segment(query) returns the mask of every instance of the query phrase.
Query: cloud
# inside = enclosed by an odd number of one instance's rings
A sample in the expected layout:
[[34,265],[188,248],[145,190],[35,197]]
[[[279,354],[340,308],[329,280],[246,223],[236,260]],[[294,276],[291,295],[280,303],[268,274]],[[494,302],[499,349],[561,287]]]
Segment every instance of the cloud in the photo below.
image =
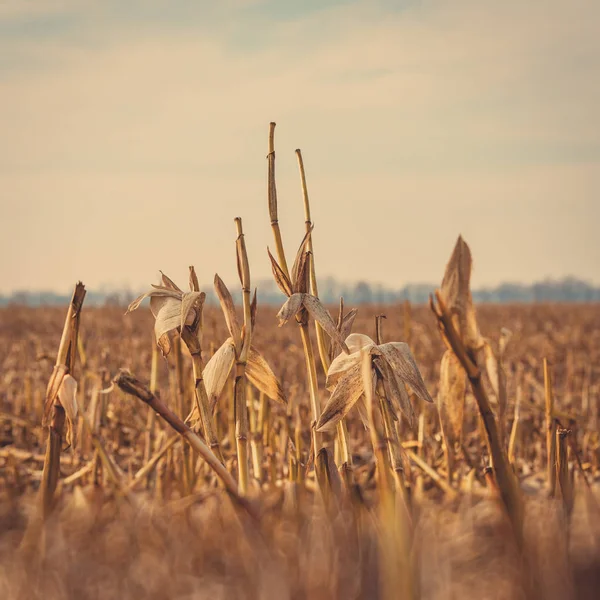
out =
[[[270,241],[264,195],[267,123],[276,119],[279,181],[290,235],[298,238],[302,219],[293,149],[302,147],[307,165],[322,273],[376,279],[389,283],[438,278],[453,238],[461,230],[480,241],[481,282],[492,283],[512,274],[518,279],[572,273],[598,280],[599,241],[588,227],[600,186],[592,174],[600,161],[600,131],[595,124],[600,97],[600,42],[595,30],[600,6],[590,0],[507,3],[426,1],[422,2],[342,2],[301,4],[264,2],[194,3],[190,2],[78,3],[28,3],[29,11],[0,13],[0,31],[12,31],[0,41],[0,116],[5,143],[0,149],[0,183],[7,194],[1,202],[14,221],[3,239],[4,251],[25,241],[19,265],[11,259],[4,285],[10,289],[30,281],[41,248],[59,244],[38,285],[67,285],[74,277],[139,281],[165,263],[187,265],[189,253],[228,257],[233,236],[229,220],[239,214],[246,219],[256,276],[269,274],[263,247]],[[66,241],[52,239],[52,227],[75,227],[85,219],[81,265],[58,266]],[[495,241],[498,220],[512,233],[511,244],[525,259],[502,269],[507,253]],[[349,232],[374,253],[353,252],[351,264],[342,252]],[[165,225],[169,242],[158,254],[152,239]],[[198,241],[184,243],[178,236],[195,221]],[[209,268],[234,275],[234,268],[225,257]],[[30,214],[44,217],[32,236]],[[567,217],[566,237],[557,241],[555,235]],[[411,256],[410,266],[399,268],[397,257]]]

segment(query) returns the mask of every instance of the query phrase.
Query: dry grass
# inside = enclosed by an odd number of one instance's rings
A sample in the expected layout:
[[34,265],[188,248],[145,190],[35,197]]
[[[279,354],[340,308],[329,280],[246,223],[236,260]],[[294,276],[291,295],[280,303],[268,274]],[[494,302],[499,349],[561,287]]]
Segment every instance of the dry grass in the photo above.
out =
[[[83,432],[77,448],[62,453],[58,504],[35,554],[18,551],[27,522],[36,509],[35,494],[41,482],[46,433],[40,426],[46,386],[52,372],[64,314],[62,309],[12,308],[0,312],[1,357],[0,488],[2,496],[0,550],[0,598],[216,597],[380,597],[385,591],[381,578],[381,548],[372,510],[378,501],[370,436],[353,410],[347,419],[357,489],[346,495],[343,479],[324,503],[312,470],[304,474],[310,455],[310,411],[302,351],[293,328],[273,329],[275,310],[259,308],[254,340],[282,381],[289,407],[269,404],[264,435],[258,437],[262,458],[261,489],[251,488],[262,515],[258,522],[236,511],[201,462],[194,463],[195,483],[186,482],[184,452],[180,441],[168,451],[125,501],[99,463],[89,436]],[[413,463],[407,475],[414,525],[410,552],[413,594],[423,598],[595,597],[600,569],[600,518],[577,466],[575,448],[593,488],[598,476],[598,404],[600,380],[594,368],[600,356],[600,312],[596,306],[480,306],[478,313],[482,334],[493,339],[503,325],[514,332],[505,354],[508,406],[506,427],[510,432],[519,382],[522,396],[514,462],[526,500],[525,551],[518,551],[505,518],[483,474],[487,454],[473,397],[467,393],[462,441],[472,472],[462,452],[457,456],[451,496]],[[121,309],[85,309],[80,328],[86,358],[75,366],[81,408],[88,412],[97,399],[95,415],[87,414],[127,484],[143,466],[147,432],[147,408],[116,389],[107,395],[95,396],[121,367],[127,367],[145,381],[150,381],[152,316],[145,310],[126,317]],[[575,480],[575,505],[568,519],[560,501],[546,498],[546,427],[543,357],[552,364],[554,401],[561,425],[571,428],[569,469]],[[443,348],[431,313],[423,307],[412,307],[411,346],[431,394],[436,394]],[[412,429],[402,423],[402,442],[445,480],[445,459],[436,408],[421,402],[414,405],[422,425],[420,447],[418,424]],[[386,336],[401,339],[404,329],[402,306],[361,308],[353,329],[375,335],[375,314],[386,313]],[[229,439],[228,406],[234,395],[230,385],[219,402],[215,421],[228,468],[235,476],[235,441]],[[162,360],[158,361],[157,388],[167,406],[179,405],[176,364]],[[204,344],[210,354],[228,334],[217,309],[205,310]],[[191,363],[183,361],[184,405],[191,407],[195,397]],[[171,432],[157,420],[153,453]],[[252,409],[260,411],[259,396],[254,394]],[[333,436],[327,436],[323,445],[332,448]],[[77,480],[68,478],[91,465]]]

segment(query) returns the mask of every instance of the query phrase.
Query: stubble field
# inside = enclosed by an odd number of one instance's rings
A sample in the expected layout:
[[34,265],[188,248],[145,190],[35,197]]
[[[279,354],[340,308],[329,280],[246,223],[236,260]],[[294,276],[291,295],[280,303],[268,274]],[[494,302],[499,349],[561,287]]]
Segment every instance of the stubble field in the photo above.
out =
[[[42,425],[47,386],[55,365],[66,309],[11,307],[0,312],[0,598],[403,598],[595,598],[600,580],[600,523],[598,493],[600,370],[600,308],[596,305],[479,306],[477,315],[481,332],[495,352],[496,364],[505,375],[504,404],[485,367],[482,382],[497,420],[502,444],[518,482],[525,513],[519,535],[503,503],[502,487],[495,481],[478,406],[469,385],[464,386],[464,414],[457,436],[443,437],[438,410],[449,410],[439,393],[440,364],[445,348],[429,306],[361,306],[351,331],[377,338],[375,317],[382,314],[381,341],[408,341],[434,404],[409,394],[415,417],[412,424],[401,414],[391,435],[381,417],[370,414],[374,426],[367,430],[354,406],[346,416],[349,462],[333,428],[322,434],[321,449],[315,457],[311,435],[312,420],[305,357],[295,322],[278,329],[275,309],[258,305],[252,340],[278,379],[286,404],[273,402],[250,382],[244,392],[248,414],[248,488],[241,501],[225,490],[204,459],[144,403],[111,383],[121,368],[129,371],[184,420],[195,406],[195,384],[189,350],[175,340],[166,360],[153,349],[153,315],[144,308],[126,316],[122,307],[82,308],[77,359],[71,374],[78,384],[76,397],[79,411],[63,444],[55,498],[44,525],[37,524],[48,429]],[[226,470],[239,480],[233,369],[216,404],[212,419]],[[205,307],[202,346],[205,363],[229,336],[219,308]],[[319,401],[322,409],[329,398],[323,369],[317,358]],[[548,469],[548,423],[556,428],[555,460]],[[552,416],[547,418],[548,391],[553,393]],[[551,495],[549,481],[551,471],[557,479]],[[447,428],[457,428],[455,414]]]

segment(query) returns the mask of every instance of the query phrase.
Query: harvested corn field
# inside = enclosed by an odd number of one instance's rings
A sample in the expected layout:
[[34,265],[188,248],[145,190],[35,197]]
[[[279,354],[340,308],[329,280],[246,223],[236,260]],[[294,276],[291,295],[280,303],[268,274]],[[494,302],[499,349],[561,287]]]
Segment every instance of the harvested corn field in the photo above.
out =
[[12,307],[0,311],[0,598],[442,598],[595,598],[600,581],[599,408],[600,311],[597,305],[473,306],[470,289],[471,251],[460,236],[430,306],[324,306],[319,299],[311,219],[301,154],[297,155],[303,184],[306,232],[293,259],[285,254],[278,222],[273,125],[270,130],[268,207],[274,237],[270,262],[283,302],[279,310],[263,305],[253,290],[241,219],[235,219],[235,244],[241,293],[236,299],[217,274],[213,282],[220,306],[207,306],[193,266],[186,286],[165,276],[127,307],[86,308],[84,284],[77,283],[68,309]]
[[[411,585],[411,594],[422,598],[471,597],[595,597],[600,569],[598,497],[598,359],[600,352],[600,312],[596,306],[534,305],[530,306],[481,306],[477,312],[482,332],[497,347],[503,326],[512,332],[502,357],[507,403],[503,412],[504,448],[518,478],[527,512],[523,550],[515,543],[493,477],[488,473],[489,454],[472,390],[466,385],[461,440],[452,447],[452,480],[448,475],[447,451],[436,406],[412,399],[416,419],[411,427],[403,418],[395,423],[403,448],[400,472],[408,498],[410,547],[382,545],[389,530],[378,528],[381,494],[371,438],[355,407],[346,415],[352,468],[342,468],[334,434],[325,434],[316,466],[311,451],[311,417],[303,354],[295,326],[276,328],[276,311],[269,307],[257,309],[255,341],[280,381],[288,404],[274,403],[250,384],[246,390],[249,419],[250,470],[248,496],[253,516],[231,502],[202,458],[146,406],[117,387],[103,394],[121,368],[128,369],[145,384],[153,384],[163,402],[185,418],[194,405],[194,382],[189,352],[177,343],[166,361],[153,351],[152,315],[146,308],[126,317],[118,307],[82,311],[79,358],[74,368],[79,409],[89,422],[89,431],[78,415],[75,445],[61,453],[56,505],[47,523],[42,551],[25,553],[20,544],[37,510],[48,431],[41,427],[47,383],[52,372],[64,317],[64,309],[9,308],[0,312],[2,343],[0,486],[2,497],[2,597],[311,597],[401,597],[384,593],[384,584]],[[438,399],[440,364],[444,349],[431,312],[427,307],[360,307],[352,329],[375,336],[375,317],[384,313],[383,340],[408,339],[430,395]],[[570,501],[565,507],[560,486],[550,500],[548,485],[544,357],[550,362],[556,426],[565,429],[566,479]],[[232,378],[227,379],[214,411],[216,432],[227,470],[238,478]],[[229,334],[217,308],[205,310],[203,341],[208,359]],[[405,569],[382,572],[387,550]],[[496,415],[500,412],[491,383],[485,384]],[[393,541],[399,544],[404,532],[393,530]],[[324,390],[324,376],[319,371],[319,389]],[[394,475],[392,464],[385,462],[391,479]]]

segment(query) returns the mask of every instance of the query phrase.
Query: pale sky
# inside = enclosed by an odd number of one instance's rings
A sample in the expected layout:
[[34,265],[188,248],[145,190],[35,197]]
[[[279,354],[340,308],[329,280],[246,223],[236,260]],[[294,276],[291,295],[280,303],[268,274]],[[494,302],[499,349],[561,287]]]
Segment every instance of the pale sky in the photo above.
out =
[[202,283],[210,283],[216,271],[230,284],[236,283],[234,216],[243,217],[253,279],[271,275],[265,246],[272,245],[266,198],[267,123],[277,121],[276,140],[280,219],[289,256],[293,256],[302,234],[303,215],[294,149],[303,149],[315,225],[314,238],[318,276],[353,282],[362,279],[398,287],[410,282],[439,282],[456,237],[461,232],[474,252],[474,286],[574,275],[600,284],[600,2],[596,0],[408,0],[404,1],[226,0],[215,2],[184,0],[0,0],[0,293],[24,288],[67,290],[80,278],[91,290],[103,284],[138,288],[155,281],[160,268],[177,281],[187,282],[187,265],[195,264]]

